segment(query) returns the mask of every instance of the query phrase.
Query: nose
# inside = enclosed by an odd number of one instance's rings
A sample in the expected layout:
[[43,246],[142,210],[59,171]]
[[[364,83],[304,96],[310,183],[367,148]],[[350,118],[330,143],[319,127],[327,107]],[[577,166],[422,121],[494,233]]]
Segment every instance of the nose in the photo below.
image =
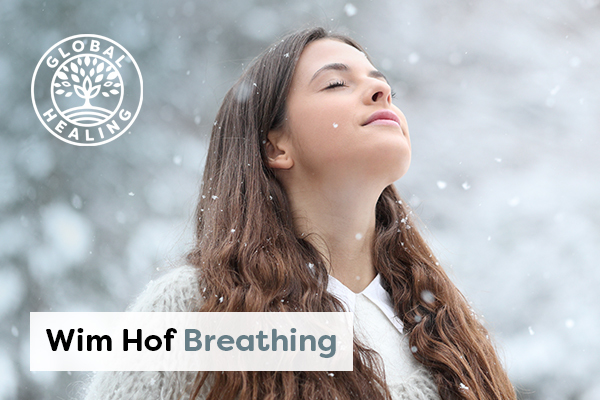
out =
[[392,100],[391,93],[391,87],[385,82],[379,79],[375,78],[370,78],[370,85],[367,92],[365,96],[365,101],[367,104],[371,104],[380,102],[384,103],[391,104]]

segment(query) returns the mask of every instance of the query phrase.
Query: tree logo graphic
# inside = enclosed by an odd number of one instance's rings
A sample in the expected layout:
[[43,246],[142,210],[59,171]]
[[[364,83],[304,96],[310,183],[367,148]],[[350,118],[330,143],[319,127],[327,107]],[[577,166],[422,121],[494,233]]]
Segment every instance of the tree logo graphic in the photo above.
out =
[[110,39],[97,35],[76,35],[58,42],[42,57],[35,70],[31,89],[34,108],[42,124],[56,137],[68,143],[81,146],[94,146],[107,143],[122,135],[132,124],[140,110],[143,96],[142,91],[143,81],[138,67],[131,55],[121,46]]
[[[81,55],[67,61],[56,71],[52,83],[52,90],[53,102],[57,107],[57,111],[62,114],[67,121],[84,126],[95,126],[105,122],[114,115],[114,111],[120,106],[123,93],[123,87],[122,78],[118,70],[108,60],[95,56]],[[92,101],[100,94],[105,97],[119,100],[113,110],[92,105]],[[61,100],[59,96],[64,96],[65,99],[76,95],[84,104],[63,110],[60,108]]]

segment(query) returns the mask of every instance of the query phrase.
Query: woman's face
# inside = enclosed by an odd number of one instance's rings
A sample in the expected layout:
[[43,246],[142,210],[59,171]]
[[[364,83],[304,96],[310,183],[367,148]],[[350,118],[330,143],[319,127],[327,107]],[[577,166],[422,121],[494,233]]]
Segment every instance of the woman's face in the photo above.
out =
[[392,104],[391,89],[384,76],[377,71],[362,52],[353,47],[338,40],[320,39],[309,44],[303,51],[298,61],[287,100],[287,120],[284,129],[289,153],[293,161],[293,166],[300,175],[327,182],[363,178],[380,183],[385,187],[402,177],[408,169],[411,156],[409,134],[406,120],[400,109]]

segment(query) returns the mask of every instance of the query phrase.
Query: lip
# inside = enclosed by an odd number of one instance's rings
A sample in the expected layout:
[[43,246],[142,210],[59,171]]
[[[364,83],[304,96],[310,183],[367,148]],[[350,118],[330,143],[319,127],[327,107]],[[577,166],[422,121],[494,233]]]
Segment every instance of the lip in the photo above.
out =
[[373,125],[389,125],[396,126],[400,127],[400,120],[398,116],[393,112],[389,110],[380,110],[373,113],[367,120],[363,125],[364,126],[372,124]]

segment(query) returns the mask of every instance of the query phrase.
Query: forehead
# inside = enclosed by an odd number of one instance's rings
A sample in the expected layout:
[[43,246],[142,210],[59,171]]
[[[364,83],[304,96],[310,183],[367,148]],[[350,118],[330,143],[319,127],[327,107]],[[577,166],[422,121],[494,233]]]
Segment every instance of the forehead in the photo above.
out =
[[308,83],[315,72],[325,65],[332,63],[340,63],[347,64],[350,68],[363,69],[374,69],[364,53],[352,46],[338,40],[330,39],[319,39],[307,45],[301,54],[297,64],[294,76],[294,80],[298,83],[302,82]]

